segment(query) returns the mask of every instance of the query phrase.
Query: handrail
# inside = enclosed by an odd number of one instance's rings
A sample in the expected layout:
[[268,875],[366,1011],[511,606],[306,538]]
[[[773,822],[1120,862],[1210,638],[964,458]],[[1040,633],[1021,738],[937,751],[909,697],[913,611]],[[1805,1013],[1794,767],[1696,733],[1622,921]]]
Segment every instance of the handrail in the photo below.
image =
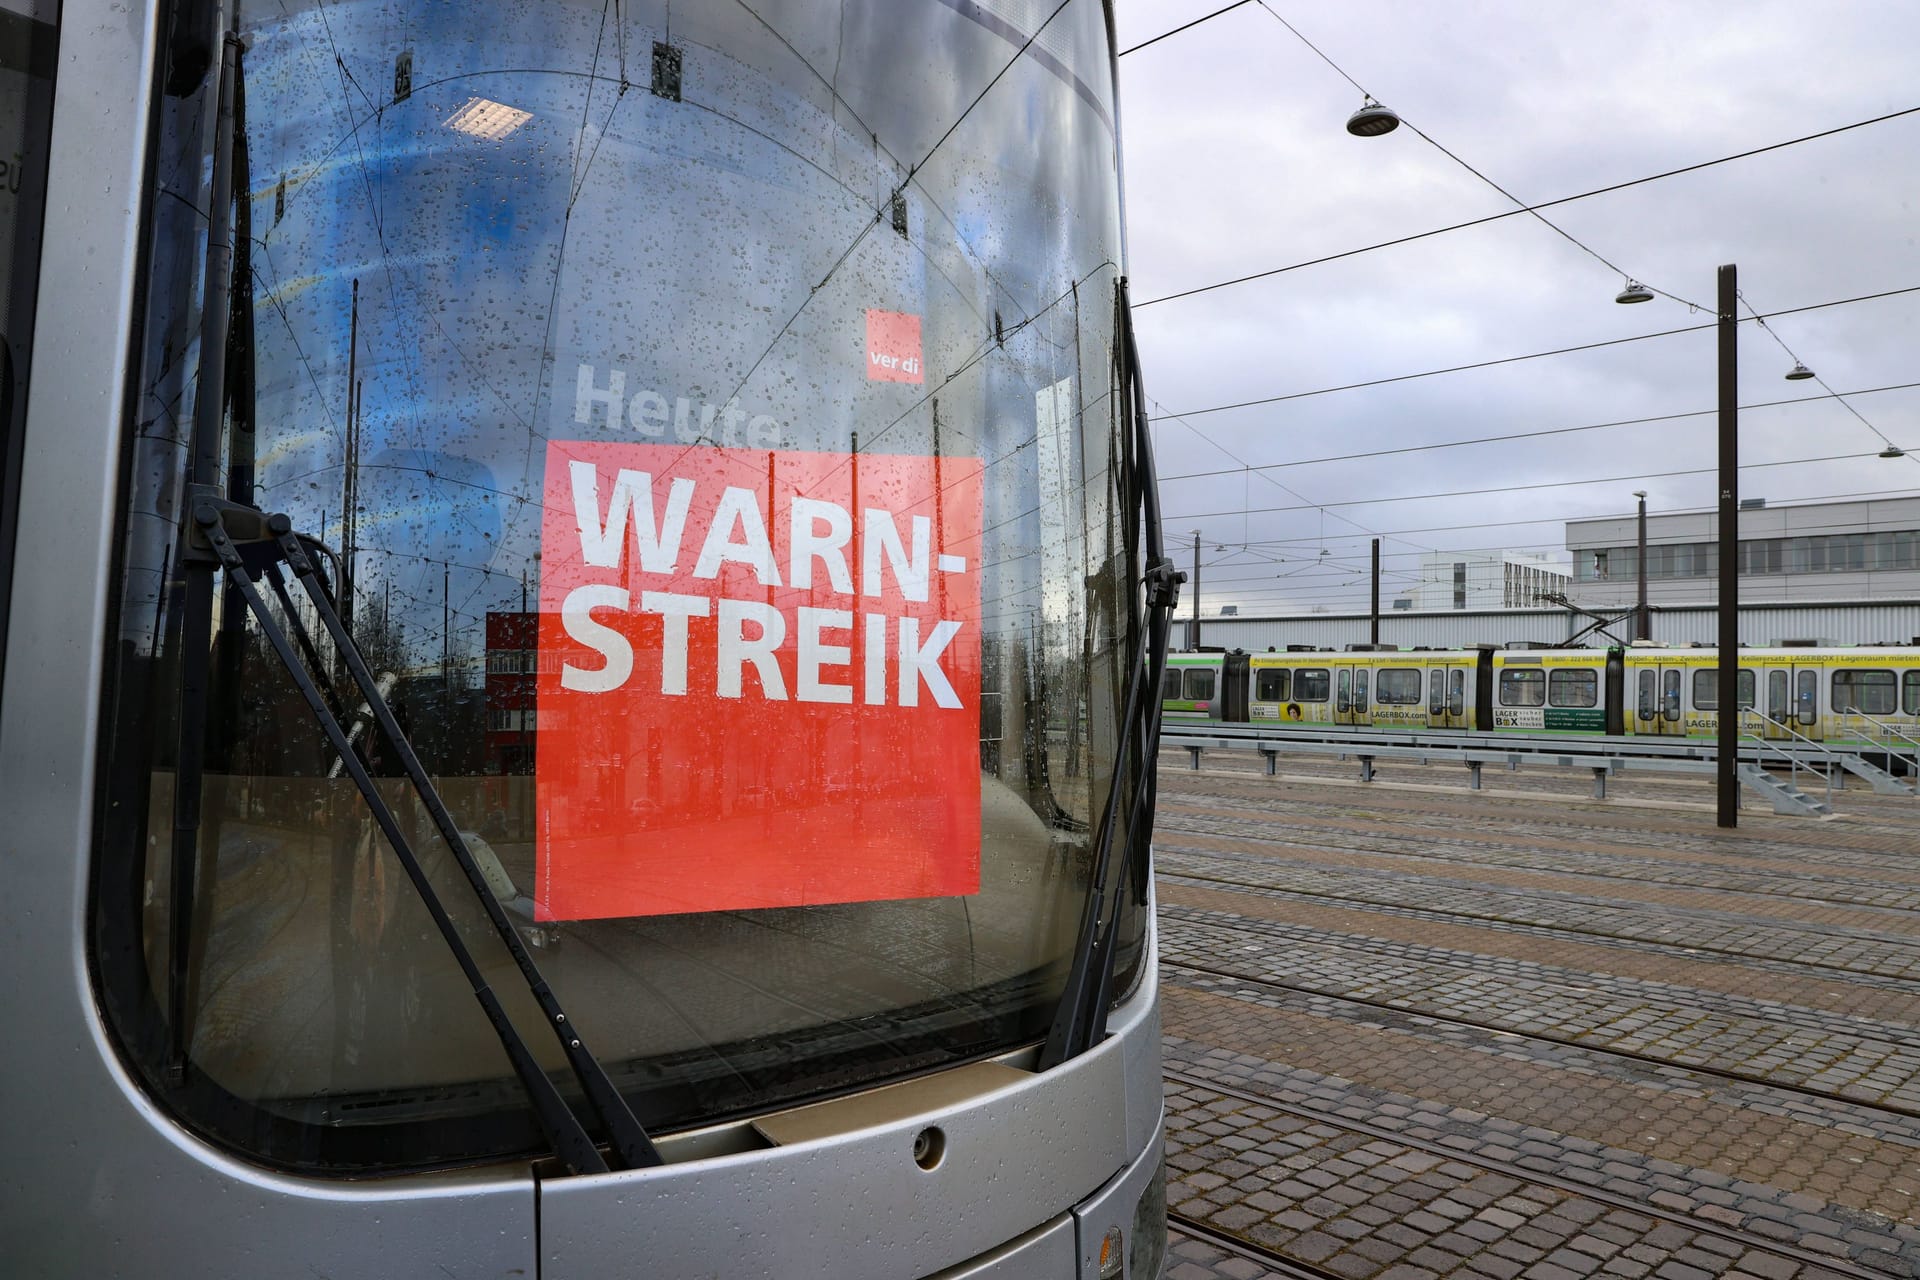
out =
[[[1823,743],[1801,733],[1788,721],[1765,716],[1749,708],[1742,708],[1739,713],[1741,733],[1737,736],[1752,738],[1766,753],[1787,759],[1793,778],[1804,768],[1808,773],[1823,776],[1827,805],[1831,808],[1834,773],[1842,767],[1839,755]],[[1825,770],[1818,770],[1803,761],[1797,752],[1787,750],[1760,736],[1759,732],[1743,732],[1749,716],[1762,725],[1769,725],[1785,731],[1791,738],[1814,748],[1827,757],[1830,762]]]
[[[1897,755],[1912,767],[1916,774],[1920,774],[1920,740],[1902,732],[1891,724],[1861,710],[1851,709],[1840,713],[1859,717],[1879,730],[1890,755]],[[1889,738],[1898,738],[1914,750],[1912,755],[1896,752],[1890,743]]]
[[[1714,742],[1666,735],[1431,730],[1423,726],[1344,726],[1319,723],[1238,722],[1168,719],[1163,732],[1164,743],[1189,750],[1240,747],[1267,754],[1270,774],[1273,754],[1336,754],[1361,760],[1364,780],[1371,780],[1369,760],[1418,759],[1424,762],[1456,760],[1477,771],[1488,762],[1517,768],[1523,762],[1602,769],[1608,773],[1646,769],[1679,773],[1717,768]],[[1847,773],[1857,773],[1888,794],[1917,794],[1865,760],[1862,753],[1893,749],[1874,743],[1865,729],[1833,744],[1808,736],[1791,722],[1775,721],[1748,707],[1741,709],[1736,762],[1770,769],[1785,761],[1790,775],[1772,786],[1796,784],[1800,770],[1818,774],[1822,789],[1804,803],[1816,806],[1823,790],[1828,810]],[[1771,797],[1766,778],[1750,775],[1752,789]],[[1596,779],[1596,795],[1604,798],[1601,780]],[[1773,738],[1764,737],[1764,726],[1771,726]]]
[[[1321,723],[1285,724],[1278,722],[1225,722],[1199,717],[1188,719],[1170,715],[1165,722],[1165,733],[1201,734],[1218,739],[1242,739],[1250,746],[1262,740],[1293,742],[1337,742],[1348,744],[1347,750],[1390,745],[1418,747],[1439,756],[1469,750],[1489,750],[1524,756],[1601,753],[1632,757],[1665,757],[1712,761],[1716,751],[1711,739],[1649,734],[1607,735],[1575,732],[1555,733],[1444,729],[1429,729],[1424,726],[1346,726]],[[1756,739],[1755,748],[1743,747],[1743,754],[1778,755],[1783,746]]]

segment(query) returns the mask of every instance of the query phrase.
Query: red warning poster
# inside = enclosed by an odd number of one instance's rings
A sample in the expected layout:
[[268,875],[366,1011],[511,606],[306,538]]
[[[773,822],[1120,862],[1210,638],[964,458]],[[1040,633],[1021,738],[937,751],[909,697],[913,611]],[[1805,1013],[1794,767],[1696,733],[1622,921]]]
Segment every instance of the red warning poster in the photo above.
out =
[[966,894],[978,891],[981,471],[978,459],[816,453],[597,442],[550,442],[547,459],[541,569],[536,758],[536,905],[543,919],[583,919]]

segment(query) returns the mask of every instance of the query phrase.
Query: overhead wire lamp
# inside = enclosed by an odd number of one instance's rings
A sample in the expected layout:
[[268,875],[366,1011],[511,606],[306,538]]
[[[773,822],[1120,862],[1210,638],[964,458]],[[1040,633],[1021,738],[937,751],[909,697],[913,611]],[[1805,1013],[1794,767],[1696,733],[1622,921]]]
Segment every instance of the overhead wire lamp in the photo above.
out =
[[1814,372],[1797,360],[1792,369],[1784,375],[1785,380],[1794,381],[1808,380],[1815,377]]
[[1398,114],[1368,96],[1363,99],[1363,105],[1350,116],[1346,125],[1347,131],[1354,136],[1365,137],[1380,136],[1394,131],[1400,124]]
[[1633,304],[1651,301],[1654,295],[1649,288],[1630,278],[1626,278],[1626,286],[1616,297],[1616,303],[1623,304]]

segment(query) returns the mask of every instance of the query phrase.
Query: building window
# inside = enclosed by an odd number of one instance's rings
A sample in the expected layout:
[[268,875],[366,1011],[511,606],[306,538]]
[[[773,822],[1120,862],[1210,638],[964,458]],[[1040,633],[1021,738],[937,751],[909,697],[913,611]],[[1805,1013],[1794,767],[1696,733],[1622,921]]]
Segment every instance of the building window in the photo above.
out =
[[536,651],[527,649],[492,649],[487,652],[487,674],[534,674],[536,667]]
[[1453,609],[1462,610],[1466,609],[1467,583],[1467,565],[1463,562],[1453,562]]

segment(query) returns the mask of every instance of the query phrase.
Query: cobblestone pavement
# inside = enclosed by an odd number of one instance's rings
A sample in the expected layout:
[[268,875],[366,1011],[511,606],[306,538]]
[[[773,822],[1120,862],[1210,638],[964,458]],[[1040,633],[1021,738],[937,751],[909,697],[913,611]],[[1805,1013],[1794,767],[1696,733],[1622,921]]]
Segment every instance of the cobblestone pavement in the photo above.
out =
[[[1320,776],[1265,778],[1241,762],[1192,773],[1163,758],[1158,833],[1171,1210],[1325,1275],[1364,1280],[1759,1277],[1920,1275],[1920,799],[1848,794],[1848,818],[1818,823],[1745,810],[1738,832],[1714,828],[1707,785],[1642,787],[1638,806],[1588,800],[1579,774],[1533,775],[1511,794],[1353,785],[1330,767]],[[1177,1226],[1166,1275],[1257,1280],[1267,1269]]]

